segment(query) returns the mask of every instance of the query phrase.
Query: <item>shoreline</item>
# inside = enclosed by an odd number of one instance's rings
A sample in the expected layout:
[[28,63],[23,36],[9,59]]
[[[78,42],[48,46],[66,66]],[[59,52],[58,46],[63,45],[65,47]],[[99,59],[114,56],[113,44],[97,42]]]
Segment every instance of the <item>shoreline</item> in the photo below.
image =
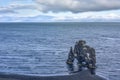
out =
[[86,70],[84,71],[80,71],[82,72],[75,73],[68,75],[54,76],[36,76],[24,75],[14,74],[0,73],[0,80],[107,80],[97,75],[92,75]]

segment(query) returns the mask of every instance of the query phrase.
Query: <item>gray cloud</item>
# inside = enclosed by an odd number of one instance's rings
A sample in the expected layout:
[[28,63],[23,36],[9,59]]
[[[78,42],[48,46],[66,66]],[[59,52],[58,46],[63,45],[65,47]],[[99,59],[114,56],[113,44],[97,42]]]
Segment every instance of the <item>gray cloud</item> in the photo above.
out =
[[2,7],[0,7],[0,13],[5,13],[3,14],[10,13],[17,13],[17,10],[24,9],[36,9],[35,5],[32,5],[28,4],[30,5],[20,4],[10,4],[10,5]]
[[39,9],[44,12],[52,11],[53,12],[65,12],[70,11],[75,13],[77,12],[81,12],[94,11],[98,11],[109,10],[120,9],[120,0],[34,0],[38,5],[38,9]]
[[29,4],[11,4],[9,7],[12,9],[16,10],[19,9],[36,9],[35,5]]
[[3,14],[8,13],[15,13],[15,11],[11,9],[4,7],[0,7],[0,13],[5,13]]

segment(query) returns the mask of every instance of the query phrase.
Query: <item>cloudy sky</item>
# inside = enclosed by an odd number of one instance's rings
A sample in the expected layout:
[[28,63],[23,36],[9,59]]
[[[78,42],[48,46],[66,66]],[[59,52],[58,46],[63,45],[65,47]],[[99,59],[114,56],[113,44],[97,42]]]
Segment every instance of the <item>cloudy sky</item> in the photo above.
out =
[[68,21],[81,22],[85,22],[106,21],[110,22],[111,21],[116,22],[120,22],[120,0],[0,0],[0,22],[54,22],[58,21],[59,22]]

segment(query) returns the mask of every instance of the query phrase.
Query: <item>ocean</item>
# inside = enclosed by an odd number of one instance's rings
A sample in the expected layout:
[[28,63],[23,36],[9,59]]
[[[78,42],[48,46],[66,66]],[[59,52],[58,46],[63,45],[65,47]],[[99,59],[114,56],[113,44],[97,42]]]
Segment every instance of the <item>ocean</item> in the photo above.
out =
[[102,23],[96,22],[88,22],[82,23],[76,22],[57,22],[49,23],[45,22],[47,23],[0,23],[0,72],[17,74],[32,75],[46,76],[49,75],[68,75],[68,70],[65,62],[67,58],[69,50],[71,46],[74,47],[75,42],[79,40],[86,40],[87,44],[94,48],[95,48],[96,52],[97,62],[97,68],[96,73],[101,76],[104,77],[109,80],[120,80],[120,29],[120,23],[110,22],[100,22]]

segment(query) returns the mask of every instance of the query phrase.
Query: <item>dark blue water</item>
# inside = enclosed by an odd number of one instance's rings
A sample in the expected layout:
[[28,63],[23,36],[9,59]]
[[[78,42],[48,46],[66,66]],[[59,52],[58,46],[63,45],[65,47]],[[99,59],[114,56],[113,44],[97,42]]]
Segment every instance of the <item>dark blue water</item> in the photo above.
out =
[[38,75],[61,75],[68,74],[68,71],[65,63],[70,46],[73,46],[77,40],[82,39],[86,40],[88,45],[92,46],[96,49],[97,61],[97,66],[98,66],[97,70],[97,74],[102,76],[108,79],[109,80],[119,80],[120,78],[120,27],[120,23],[12,23],[14,24],[8,23],[0,23],[0,72],[14,73],[17,74]]

